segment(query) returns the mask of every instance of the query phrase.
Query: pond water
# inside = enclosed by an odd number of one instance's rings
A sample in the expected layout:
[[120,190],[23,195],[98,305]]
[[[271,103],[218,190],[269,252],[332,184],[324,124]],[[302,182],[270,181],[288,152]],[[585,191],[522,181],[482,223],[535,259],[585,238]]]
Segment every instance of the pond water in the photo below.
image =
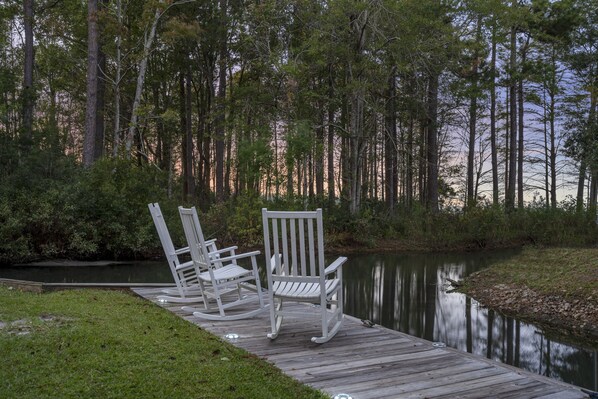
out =
[[596,350],[583,348],[547,336],[536,326],[505,317],[491,310],[483,308],[475,301],[461,294],[448,292],[447,278],[458,280],[499,260],[514,255],[515,250],[466,254],[393,254],[352,256],[343,272],[346,292],[345,301],[345,313],[400,331],[435,342],[441,342],[451,347],[515,366],[539,374],[593,390],[598,390],[598,354]]
[[75,266],[26,266],[0,267],[0,278],[3,278],[51,283],[171,283],[175,284],[166,260],[163,261],[148,261],[100,266],[88,266],[84,264]]
[[[448,292],[447,278],[458,280],[499,260],[514,255],[516,251],[497,251],[466,254],[415,254],[351,255],[343,270],[345,286],[345,313],[412,335],[518,367],[533,372],[593,390],[598,390],[598,352],[594,349],[583,348],[546,335],[536,326],[505,317],[491,310],[482,308],[473,300],[461,294]],[[165,261],[104,266],[48,267],[37,266],[0,268],[0,277],[36,281],[68,283],[169,283],[173,281],[168,267]]]

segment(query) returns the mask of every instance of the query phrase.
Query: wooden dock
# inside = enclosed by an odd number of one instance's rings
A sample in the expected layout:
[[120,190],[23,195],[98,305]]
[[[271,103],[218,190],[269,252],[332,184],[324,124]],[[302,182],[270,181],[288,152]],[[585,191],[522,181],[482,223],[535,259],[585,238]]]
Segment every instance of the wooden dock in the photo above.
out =
[[[279,336],[276,340],[272,341],[265,336],[269,329],[269,313],[265,312],[255,318],[231,322],[201,320],[180,310],[180,305],[157,302],[156,297],[160,292],[160,288],[148,287],[144,288],[131,288],[135,293],[175,313],[181,317],[220,337],[233,333],[239,336],[232,343],[272,363],[299,381],[333,395],[345,393],[355,399],[378,398],[535,398],[554,399],[585,398],[589,397],[577,387],[477,356],[449,348],[437,348],[430,342],[379,326],[365,327],[359,319],[347,316],[340,332],[328,343],[321,345],[311,343],[310,338],[318,334],[319,328],[316,319],[286,317]],[[299,304],[291,306],[310,306]]]

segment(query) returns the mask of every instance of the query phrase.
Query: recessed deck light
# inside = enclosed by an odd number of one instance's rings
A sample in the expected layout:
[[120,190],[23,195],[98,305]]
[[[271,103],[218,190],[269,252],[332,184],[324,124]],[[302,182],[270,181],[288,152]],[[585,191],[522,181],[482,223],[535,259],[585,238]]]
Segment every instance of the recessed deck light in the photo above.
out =
[[236,341],[239,337],[239,335],[235,333],[228,333],[224,335],[224,338],[230,341]]
[[344,393],[341,393],[334,395],[332,399],[353,399],[351,395]]

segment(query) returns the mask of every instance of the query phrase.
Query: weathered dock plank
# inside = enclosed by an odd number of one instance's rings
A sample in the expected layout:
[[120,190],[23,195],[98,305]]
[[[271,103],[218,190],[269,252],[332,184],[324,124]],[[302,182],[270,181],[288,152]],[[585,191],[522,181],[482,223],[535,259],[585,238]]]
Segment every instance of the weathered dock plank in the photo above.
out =
[[[334,339],[323,345],[312,344],[310,337],[319,335],[319,328],[316,312],[313,319],[287,317],[278,338],[274,342],[265,337],[269,330],[269,313],[265,312],[251,319],[218,322],[201,320],[182,310],[181,305],[169,303],[159,303],[156,299],[162,289],[154,287],[133,288],[134,292],[204,329],[220,337],[232,332],[239,336],[232,343],[274,364],[287,374],[304,383],[333,395],[342,392],[350,394],[354,399],[379,398],[519,398],[570,399],[587,397],[579,388],[554,380],[480,357],[448,348],[436,348],[430,342],[379,326],[370,328],[363,325],[360,320],[347,316],[343,327]],[[298,304],[288,306],[309,306]]]

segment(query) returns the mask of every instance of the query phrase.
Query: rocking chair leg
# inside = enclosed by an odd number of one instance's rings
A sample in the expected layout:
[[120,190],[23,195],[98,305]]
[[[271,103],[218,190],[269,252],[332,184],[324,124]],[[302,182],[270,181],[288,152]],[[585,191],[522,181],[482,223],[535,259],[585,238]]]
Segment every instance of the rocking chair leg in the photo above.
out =
[[274,302],[270,306],[270,310],[271,328],[272,332],[267,334],[267,337],[273,340],[277,338],[282,323],[283,317],[282,315],[278,315],[278,312],[282,310],[282,298],[278,304],[275,303],[273,298],[270,299]]

